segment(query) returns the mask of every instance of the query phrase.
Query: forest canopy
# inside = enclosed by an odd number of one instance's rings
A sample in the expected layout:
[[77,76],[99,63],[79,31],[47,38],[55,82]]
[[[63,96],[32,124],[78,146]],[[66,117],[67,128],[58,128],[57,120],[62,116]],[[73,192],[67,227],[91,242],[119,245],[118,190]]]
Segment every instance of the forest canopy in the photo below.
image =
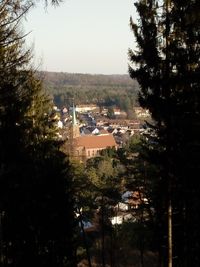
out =
[[128,75],[106,75],[98,74],[93,75],[91,74],[87,74],[56,72],[39,72],[39,76],[44,80],[44,86],[49,94],[53,97],[56,105],[60,107],[70,104],[72,98],[75,99],[76,104],[88,104],[86,103],[95,104],[109,106],[113,105],[117,105],[123,109],[124,102],[126,102],[128,97],[132,106],[137,104],[138,84],[136,80],[132,80]]

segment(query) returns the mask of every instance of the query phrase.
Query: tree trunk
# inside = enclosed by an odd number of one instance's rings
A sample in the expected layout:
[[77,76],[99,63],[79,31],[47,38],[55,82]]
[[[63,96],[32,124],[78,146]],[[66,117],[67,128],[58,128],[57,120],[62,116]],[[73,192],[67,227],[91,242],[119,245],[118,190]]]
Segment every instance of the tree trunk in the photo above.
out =
[[80,218],[81,228],[83,236],[83,241],[85,245],[86,253],[88,262],[88,266],[91,267],[92,267],[91,260],[90,256],[89,249],[87,242],[86,236],[83,223],[82,218],[82,214],[80,210],[80,208],[78,208],[78,210]]
[[168,208],[168,267],[172,267],[172,257],[173,259],[172,252],[172,208],[171,199],[169,199]]
[[102,195],[102,199],[101,212],[101,220],[102,232],[101,230],[102,234],[102,267],[105,267],[105,238],[104,223],[104,199]]

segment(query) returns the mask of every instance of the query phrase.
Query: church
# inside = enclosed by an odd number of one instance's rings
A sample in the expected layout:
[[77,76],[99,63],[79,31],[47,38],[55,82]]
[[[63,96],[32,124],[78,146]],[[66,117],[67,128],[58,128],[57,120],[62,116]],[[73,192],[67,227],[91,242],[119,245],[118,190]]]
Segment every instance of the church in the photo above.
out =
[[92,135],[94,134],[82,135],[80,133],[79,124],[77,121],[76,116],[76,112],[74,104],[73,103],[72,112],[72,118],[71,133],[71,137],[73,149],[73,157],[78,159],[82,161],[84,161],[90,158],[95,157],[100,155],[100,151],[109,148],[113,148],[117,149],[117,145],[113,136],[113,135],[107,132],[102,134]]

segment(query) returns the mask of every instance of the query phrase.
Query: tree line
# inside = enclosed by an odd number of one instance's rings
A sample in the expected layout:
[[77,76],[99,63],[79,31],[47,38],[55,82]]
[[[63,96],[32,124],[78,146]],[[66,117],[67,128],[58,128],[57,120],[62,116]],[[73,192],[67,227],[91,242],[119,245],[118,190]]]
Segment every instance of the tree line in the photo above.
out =
[[130,79],[129,75],[102,75],[80,74],[65,73],[47,72],[39,72],[38,76],[42,78],[44,82],[44,86],[47,92],[53,97],[55,104],[59,107],[67,106],[71,104],[73,98],[77,104],[95,104],[101,106],[117,106],[123,110],[127,110],[138,104],[137,103],[137,99],[138,85],[136,81]]

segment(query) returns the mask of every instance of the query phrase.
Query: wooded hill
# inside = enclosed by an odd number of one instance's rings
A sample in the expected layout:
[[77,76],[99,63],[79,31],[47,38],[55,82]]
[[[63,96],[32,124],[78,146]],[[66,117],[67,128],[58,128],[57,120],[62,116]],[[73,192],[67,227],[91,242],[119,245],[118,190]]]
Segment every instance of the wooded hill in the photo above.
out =
[[132,80],[128,75],[99,75],[73,73],[55,72],[39,72],[39,76],[43,79],[45,87],[48,93],[50,93],[54,98],[56,105],[60,106],[69,105],[73,97],[76,104],[82,104],[91,103],[110,106],[111,105],[117,105],[122,107],[122,109],[127,109],[126,105],[127,106],[136,104],[136,100],[138,88],[138,84],[136,80]]

